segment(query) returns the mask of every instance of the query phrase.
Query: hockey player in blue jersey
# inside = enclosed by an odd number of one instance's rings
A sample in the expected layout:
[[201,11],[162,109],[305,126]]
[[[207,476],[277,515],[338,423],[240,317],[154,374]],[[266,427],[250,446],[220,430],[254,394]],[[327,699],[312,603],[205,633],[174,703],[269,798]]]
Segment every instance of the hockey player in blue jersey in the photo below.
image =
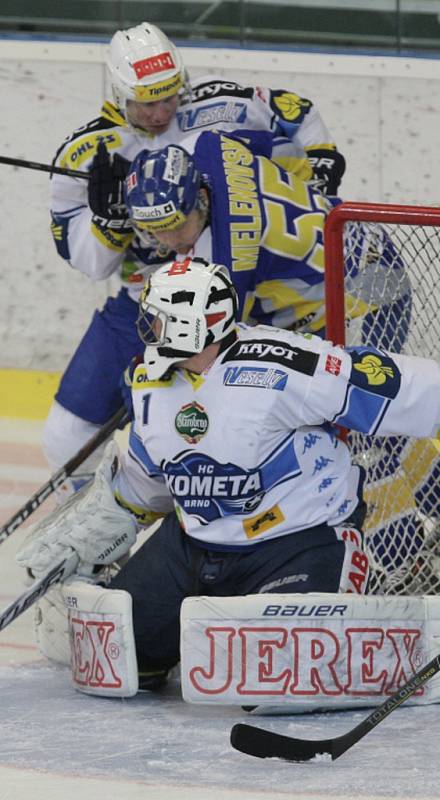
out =
[[363,346],[344,349],[318,337],[269,327],[237,324],[237,297],[227,268],[187,258],[182,262],[171,262],[150,276],[141,296],[138,331],[145,344],[144,357],[133,376],[134,419],[127,453],[119,457],[112,444],[90,488],[34,527],[17,560],[36,575],[45,574],[57,560],[75,551],[83,562],[105,564],[124,553],[134,541],[137,528],[162,515],[164,519],[157,531],[137,550],[106,589],[100,590],[99,608],[101,613],[113,589],[124,589],[133,599],[133,611],[123,624],[133,626],[137,657],[130,659],[148,679],[160,680],[179,659],[179,616],[182,599],[191,595],[232,596],[276,591],[280,585],[284,593],[317,591],[363,593],[367,587],[368,561],[362,549],[363,469],[353,464],[347,446],[335,436],[335,423],[369,434],[435,437],[440,427],[440,366],[435,361],[389,353]]
[[[163,255],[200,256],[227,265],[238,294],[240,318],[248,322],[270,324],[289,329],[323,333],[325,325],[323,231],[326,217],[338,199],[325,197],[312,186],[264,156],[272,153],[272,143],[267,134],[248,131],[232,134],[205,132],[197,138],[192,155],[179,145],[152,152],[142,151],[133,161],[126,181],[125,202],[133,227],[146,246],[154,244]],[[350,255],[348,266],[352,282],[359,276],[365,283],[377,268],[393,269],[400,280],[400,293],[396,292],[393,300],[402,315],[409,312],[409,282],[401,277],[404,267],[384,229],[378,226],[372,231],[362,230]],[[364,316],[378,307],[365,304],[358,292],[355,312],[351,315],[348,296],[349,315]]]
[[197,138],[192,156],[185,148],[172,145],[158,151],[143,151],[134,160],[126,180],[125,200],[130,219],[139,238],[146,246],[154,245],[163,256],[199,256],[227,265],[238,295],[240,319],[313,332],[324,327],[324,270],[323,229],[326,216],[333,205],[312,186],[283,169],[267,157],[272,151],[272,137],[264,133],[246,132],[235,134],[204,132]]

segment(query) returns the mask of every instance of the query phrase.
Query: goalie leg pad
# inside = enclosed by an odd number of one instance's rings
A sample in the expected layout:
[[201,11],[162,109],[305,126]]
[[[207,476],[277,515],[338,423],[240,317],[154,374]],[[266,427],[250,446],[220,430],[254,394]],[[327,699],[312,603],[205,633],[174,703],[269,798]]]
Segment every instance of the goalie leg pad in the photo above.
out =
[[74,581],[65,589],[65,601],[68,608],[68,622],[71,652],[72,676],[73,685],[79,691],[94,695],[116,697],[130,697],[136,694],[139,687],[137,662],[133,629],[132,599],[129,593],[123,590],[106,589],[100,586]]
[[[90,582],[74,578],[53,588],[36,604],[34,620],[34,635],[39,652],[50,661],[71,667],[74,686],[82,692],[108,696],[131,696],[136,694],[138,686],[138,672],[134,643],[131,596],[126,591],[105,589]],[[166,670],[164,675],[150,675],[143,688],[154,688],[165,680]]]
[[[71,666],[71,654],[68,613],[69,609],[66,599],[69,595],[71,583],[78,584],[80,580],[87,583],[94,582],[92,578],[74,576],[65,582],[55,585],[41,598],[35,606],[34,617],[34,638],[40,654],[49,660],[62,665]],[[104,574],[100,573],[99,577]]]
[[[322,593],[312,593],[262,594],[233,597],[189,597],[183,601],[181,613],[181,681],[183,697],[187,702],[225,705],[256,706],[267,713],[288,713],[373,706],[381,704],[437,654],[440,625],[440,596],[417,597]],[[440,702],[440,685],[434,680],[416,691],[407,703],[423,704]]]

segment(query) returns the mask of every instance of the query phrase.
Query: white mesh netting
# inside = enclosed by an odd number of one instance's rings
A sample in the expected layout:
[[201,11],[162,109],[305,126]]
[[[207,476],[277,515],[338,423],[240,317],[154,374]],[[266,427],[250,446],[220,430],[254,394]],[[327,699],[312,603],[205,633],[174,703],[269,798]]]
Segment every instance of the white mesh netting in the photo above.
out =
[[[345,318],[346,344],[371,344],[381,349],[440,359],[440,309],[437,281],[440,269],[440,214],[439,226],[355,221],[346,222],[343,228],[345,276]],[[372,568],[370,592],[384,594],[408,594],[437,593],[440,589],[440,453],[435,440],[418,440],[401,437],[373,437],[350,433],[348,439],[354,459],[365,467],[367,474],[365,497],[368,509],[365,527],[367,548]]]

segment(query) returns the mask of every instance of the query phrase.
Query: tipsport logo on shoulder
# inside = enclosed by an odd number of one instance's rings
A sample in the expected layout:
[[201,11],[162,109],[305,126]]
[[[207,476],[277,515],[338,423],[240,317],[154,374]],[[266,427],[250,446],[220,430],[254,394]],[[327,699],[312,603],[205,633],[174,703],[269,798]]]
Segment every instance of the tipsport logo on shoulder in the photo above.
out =
[[287,384],[288,374],[281,370],[255,367],[256,368],[238,367],[228,367],[224,373],[223,384],[229,386],[241,386],[284,391]]

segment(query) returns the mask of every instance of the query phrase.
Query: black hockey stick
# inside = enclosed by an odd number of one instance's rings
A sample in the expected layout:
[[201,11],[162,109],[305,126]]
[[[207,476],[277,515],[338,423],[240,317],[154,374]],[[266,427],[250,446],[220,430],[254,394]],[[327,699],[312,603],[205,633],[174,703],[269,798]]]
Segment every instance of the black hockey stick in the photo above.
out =
[[402,704],[430,679],[440,671],[440,653],[419,671],[413,675],[408,682],[367,716],[363,721],[345,734],[328,739],[316,740],[301,739],[290,737],[245,724],[235,724],[231,731],[231,743],[234,748],[246,754],[261,758],[279,758],[294,762],[301,762],[308,761],[319,755],[330,755],[334,761],[366,735],[398,707]]
[[78,171],[72,169],[59,167],[26,160],[0,156],[0,163],[42,171],[44,171],[56,174],[65,175],[77,178],[89,179],[90,176],[88,172]]
[[37,580],[23,593],[12,603],[0,613],[0,631],[6,627],[44,595],[52,586],[63,581],[75,572],[79,562],[78,556],[74,551],[72,554],[61,561],[54,567],[42,578]]
[[31,497],[0,529],[0,544],[6,540],[13,532],[19,526],[78,468],[116,429],[124,427],[129,420],[129,415],[123,405],[91,438],[81,449],[42,486]]

